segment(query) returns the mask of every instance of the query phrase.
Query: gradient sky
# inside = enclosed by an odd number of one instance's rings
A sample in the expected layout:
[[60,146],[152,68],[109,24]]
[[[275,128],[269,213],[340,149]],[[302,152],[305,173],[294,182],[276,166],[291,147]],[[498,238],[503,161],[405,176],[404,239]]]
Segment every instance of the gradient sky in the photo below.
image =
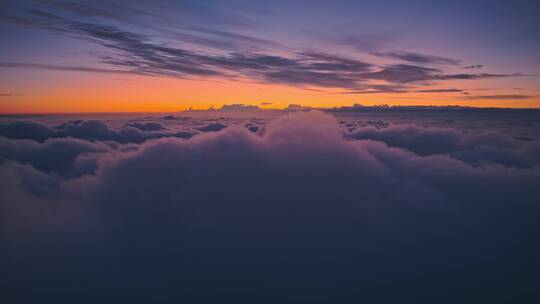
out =
[[128,1],[61,1],[2,1],[0,15],[0,112],[9,113],[155,111],[170,111],[240,103],[278,108],[293,104],[321,107],[349,105],[353,103],[403,105],[453,105],[540,108],[540,38],[540,2],[530,1],[267,1]]

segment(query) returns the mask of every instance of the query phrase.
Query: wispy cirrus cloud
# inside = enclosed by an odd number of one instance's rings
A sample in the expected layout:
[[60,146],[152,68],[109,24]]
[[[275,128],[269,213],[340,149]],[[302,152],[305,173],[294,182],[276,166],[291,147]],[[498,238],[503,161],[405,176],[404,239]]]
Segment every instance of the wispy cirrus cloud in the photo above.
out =
[[449,65],[457,65],[462,62],[459,60],[438,56],[418,53],[410,52],[388,52],[384,53],[379,52],[375,53],[378,56],[395,59],[417,64],[426,64]]
[[519,73],[504,74],[486,73],[471,74],[467,74],[461,73],[463,74],[450,74],[438,75],[434,75],[432,79],[435,80],[451,80],[455,79],[468,80],[484,79],[491,78],[498,78],[515,77],[519,77],[526,76],[525,74]]
[[106,69],[90,67],[79,66],[59,65],[42,64],[36,63],[12,62],[0,62],[0,67],[7,68],[35,69],[47,70],[68,71],[84,72],[101,73],[126,74],[133,74],[137,71],[124,70],[112,69]]
[[[321,52],[292,51],[285,55],[276,55],[271,52],[252,51],[257,45],[272,50],[273,42],[225,31],[195,27],[184,28],[174,32],[180,41],[202,45],[212,48],[214,52],[206,52],[159,42],[153,36],[92,19],[74,19],[73,15],[61,14],[41,8],[22,11],[16,14],[0,15],[1,19],[36,28],[61,33],[67,36],[95,43],[103,47],[103,52],[97,56],[103,67],[92,67],[21,62],[1,62],[0,66],[6,68],[28,68],[70,71],[129,74],[186,78],[200,78],[215,77],[227,79],[248,78],[265,83],[278,83],[307,88],[311,87],[334,88],[344,89],[351,93],[400,93],[413,90],[415,85],[420,83],[429,84],[440,80],[463,79],[477,79],[521,76],[521,74],[446,74],[442,66],[449,65],[458,65],[461,61],[443,57],[407,52],[376,53],[383,57],[397,59],[408,62],[407,64],[379,65],[338,55]],[[122,18],[100,10],[91,10],[91,14],[101,18],[114,19],[118,23]],[[67,8],[72,13],[78,14],[86,8],[77,5]],[[239,48],[236,43],[244,46]]]
[[380,71],[373,72],[366,75],[366,77],[373,79],[384,80],[393,83],[405,83],[422,81],[431,80],[433,76],[438,74],[442,72],[440,69],[422,66],[414,65],[400,64],[383,67]]
[[417,90],[414,92],[429,93],[446,93],[459,92],[463,92],[463,90],[459,89],[450,88],[448,89],[429,89]]
[[477,64],[479,65],[472,65],[464,67],[464,69],[478,69],[483,68],[483,65]]
[[512,100],[529,99],[534,97],[536,97],[532,95],[514,94],[500,94],[498,95],[485,95],[467,96],[464,98],[469,99],[483,99],[502,100]]
[[25,96],[24,94],[12,93],[0,93],[0,97],[16,97]]
[[408,85],[396,84],[371,84],[369,85],[361,86],[357,89],[344,92],[340,92],[340,94],[374,94],[395,93],[406,93],[413,89],[413,87]]

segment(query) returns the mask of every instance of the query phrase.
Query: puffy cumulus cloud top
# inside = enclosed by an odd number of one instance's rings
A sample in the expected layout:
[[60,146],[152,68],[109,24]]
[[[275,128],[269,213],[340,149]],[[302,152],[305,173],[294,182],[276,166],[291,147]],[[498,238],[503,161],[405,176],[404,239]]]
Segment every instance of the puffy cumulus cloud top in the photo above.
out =
[[[0,252],[2,297],[12,303],[52,301],[60,303],[109,301],[131,303],[158,303],[162,302],[213,303],[217,302],[256,303],[304,302],[371,303],[422,302],[427,303],[488,302],[493,303],[526,302],[537,297],[540,271],[540,174],[538,142],[519,140],[496,132],[466,133],[448,127],[426,128],[408,124],[349,127],[343,128],[332,115],[314,111],[285,115],[264,123],[254,121],[229,123],[225,120],[192,125],[196,136],[176,136],[179,131],[163,123],[129,123],[117,130],[100,123],[71,122],[60,129],[34,123],[6,123],[0,126]],[[140,134],[137,140],[129,140],[123,134],[127,128]]]

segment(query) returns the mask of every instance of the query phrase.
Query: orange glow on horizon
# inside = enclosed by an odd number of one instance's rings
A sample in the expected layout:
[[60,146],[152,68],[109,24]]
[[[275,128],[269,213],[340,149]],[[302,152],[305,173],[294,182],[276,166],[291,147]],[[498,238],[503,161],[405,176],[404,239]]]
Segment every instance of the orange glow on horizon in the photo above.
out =
[[[61,84],[54,74],[63,72],[39,71],[25,72],[33,78],[40,78],[40,85],[27,86],[13,82],[10,87],[16,87],[18,92],[25,92],[19,96],[0,96],[0,113],[9,114],[42,113],[127,112],[172,112],[193,109],[206,109],[212,106],[218,108],[225,104],[240,104],[255,105],[268,109],[282,109],[291,104],[320,108],[347,106],[357,103],[368,106],[386,104],[393,106],[401,105],[438,106],[452,105],[482,107],[529,108],[539,107],[540,97],[512,101],[483,99],[473,100],[459,93],[424,93],[362,94],[340,94],[337,90],[314,88],[303,88],[277,84],[256,83],[247,79],[233,80],[218,80],[214,79],[196,80],[141,76],[118,77],[84,73],[68,73],[70,77],[62,77]],[[454,82],[453,85],[462,87],[466,84]],[[271,103],[266,105],[260,103]]]

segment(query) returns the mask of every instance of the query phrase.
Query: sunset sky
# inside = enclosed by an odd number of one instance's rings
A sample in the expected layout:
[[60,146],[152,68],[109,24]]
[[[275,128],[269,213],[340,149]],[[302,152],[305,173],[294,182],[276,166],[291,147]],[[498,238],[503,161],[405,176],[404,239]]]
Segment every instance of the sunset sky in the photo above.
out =
[[277,303],[462,304],[540,303],[540,0],[186,0],[0,0],[0,304],[193,303],[273,304]]
[[113,1],[3,1],[0,10],[0,113],[96,112],[172,111],[240,103],[280,109],[292,103],[316,107],[332,107],[360,103],[366,105],[454,105],[488,107],[540,107],[540,40],[538,34],[540,27],[540,2],[520,1],[461,1],[434,2],[428,1],[307,1],[125,1],[123,5]]

